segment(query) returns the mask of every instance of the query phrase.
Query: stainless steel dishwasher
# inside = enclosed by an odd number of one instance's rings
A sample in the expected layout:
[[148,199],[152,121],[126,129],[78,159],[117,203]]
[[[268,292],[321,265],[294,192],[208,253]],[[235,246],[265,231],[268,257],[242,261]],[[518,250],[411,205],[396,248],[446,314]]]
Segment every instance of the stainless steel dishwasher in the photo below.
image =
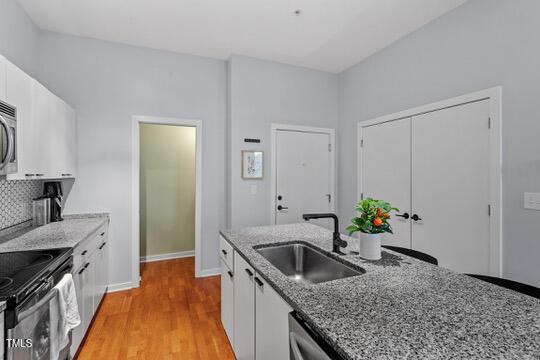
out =
[[317,334],[309,326],[296,312],[291,312],[289,315],[289,334],[290,356],[290,360],[341,360],[342,358]]

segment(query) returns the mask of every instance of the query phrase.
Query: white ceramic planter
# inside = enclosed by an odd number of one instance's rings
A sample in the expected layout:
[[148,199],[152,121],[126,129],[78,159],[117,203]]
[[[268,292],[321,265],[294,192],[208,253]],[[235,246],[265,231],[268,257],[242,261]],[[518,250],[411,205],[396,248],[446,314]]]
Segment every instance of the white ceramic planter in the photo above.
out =
[[372,260],[377,260],[381,259],[381,234],[370,234],[360,233],[360,247],[359,252],[361,257],[365,259]]

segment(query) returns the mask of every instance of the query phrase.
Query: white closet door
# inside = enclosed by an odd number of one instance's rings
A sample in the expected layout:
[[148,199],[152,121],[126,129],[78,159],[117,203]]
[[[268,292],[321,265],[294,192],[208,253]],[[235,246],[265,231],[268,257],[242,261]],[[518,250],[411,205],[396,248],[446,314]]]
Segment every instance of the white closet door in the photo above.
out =
[[[411,187],[410,180],[410,133],[411,119],[407,118],[362,128],[363,143],[362,152],[362,167],[361,175],[364,198],[370,197],[387,201],[401,210],[399,214],[410,214],[410,191]],[[393,215],[390,221],[394,234],[385,234],[382,240],[383,244],[411,248],[410,220]]]
[[412,222],[412,248],[427,253],[439,259],[439,265],[459,272],[478,273],[489,273],[490,248],[489,243],[489,216],[488,212],[489,196],[489,101],[480,101],[412,117],[412,212],[422,219]]
[[[330,138],[328,134],[291,131],[276,131],[276,192],[277,196],[276,207],[276,224],[303,223],[302,214],[307,213],[326,213],[333,210],[333,199],[329,197],[332,192],[331,187],[331,179],[332,173],[329,148]],[[324,219],[314,222],[327,227],[329,222]]]

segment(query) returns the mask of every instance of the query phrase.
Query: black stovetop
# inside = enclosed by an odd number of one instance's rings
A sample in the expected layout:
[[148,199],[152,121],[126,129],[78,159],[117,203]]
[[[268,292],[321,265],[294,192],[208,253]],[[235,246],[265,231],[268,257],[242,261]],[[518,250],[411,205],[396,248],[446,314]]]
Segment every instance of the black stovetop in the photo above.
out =
[[62,248],[58,249],[42,250],[0,253],[0,300],[14,299],[21,300],[21,296],[27,294],[32,287],[50,274],[68,258],[72,251],[70,248]]

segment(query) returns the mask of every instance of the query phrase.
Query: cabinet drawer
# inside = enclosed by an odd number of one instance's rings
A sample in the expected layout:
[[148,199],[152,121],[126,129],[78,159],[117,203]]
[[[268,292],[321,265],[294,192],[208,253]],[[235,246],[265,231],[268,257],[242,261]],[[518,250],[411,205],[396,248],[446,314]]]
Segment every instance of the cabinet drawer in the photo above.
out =
[[232,270],[234,269],[234,252],[233,248],[229,243],[224,237],[220,235],[219,237],[220,239],[220,255],[226,265]]
[[86,263],[95,250],[106,240],[107,236],[107,224],[104,224],[93,234],[87,239],[75,247],[73,254],[74,269],[76,270]]

